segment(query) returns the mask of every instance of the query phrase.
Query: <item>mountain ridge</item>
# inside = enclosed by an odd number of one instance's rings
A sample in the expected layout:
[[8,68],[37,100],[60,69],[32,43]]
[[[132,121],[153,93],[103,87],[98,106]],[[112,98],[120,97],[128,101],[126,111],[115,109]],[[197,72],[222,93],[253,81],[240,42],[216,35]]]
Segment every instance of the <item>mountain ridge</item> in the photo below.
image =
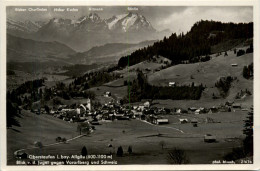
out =
[[19,24],[15,28],[10,21],[7,24],[8,33],[19,37],[33,39],[33,40],[50,41],[57,41],[65,44],[69,46],[78,51],[84,52],[90,49],[95,46],[99,46],[108,43],[136,43],[147,40],[151,40],[160,39],[171,34],[169,31],[158,32],[153,28],[151,23],[142,15],[137,13],[133,13],[129,12],[131,13],[117,15],[107,19],[102,19],[95,13],[91,13],[87,16],[83,16],[75,20],[63,18],[52,18],[47,22],[42,25],[35,26],[32,31],[20,29],[24,24],[23,22],[15,22]]

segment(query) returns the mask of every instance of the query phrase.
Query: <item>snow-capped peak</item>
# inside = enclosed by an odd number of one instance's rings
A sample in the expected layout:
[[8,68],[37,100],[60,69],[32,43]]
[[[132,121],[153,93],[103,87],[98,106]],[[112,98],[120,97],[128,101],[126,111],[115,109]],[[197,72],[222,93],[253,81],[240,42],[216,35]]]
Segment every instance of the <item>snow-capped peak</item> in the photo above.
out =
[[93,22],[100,21],[101,20],[99,16],[95,13],[91,13],[90,12],[89,17]]
[[153,29],[149,21],[146,20],[144,16],[137,13],[134,13],[130,12],[130,13],[118,15],[111,18],[107,20],[106,21],[107,24],[109,29],[112,30],[119,29],[124,32],[126,32],[130,30],[137,30],[144,29],[153,30]]
[[15,21],[9,18],[7,18],[7,25],[8,29],[12,30],[16,30],[29,33],[38,31],[41,26],[39,23],[32,21],[28,20],[22,21]]
[[90,21],[96,23],[98,23],[102,21],[100,17],[95,13],[91,13],[87,16],[83,16],[78,19],[75,23],[78,24],[80,24],[86,21]]

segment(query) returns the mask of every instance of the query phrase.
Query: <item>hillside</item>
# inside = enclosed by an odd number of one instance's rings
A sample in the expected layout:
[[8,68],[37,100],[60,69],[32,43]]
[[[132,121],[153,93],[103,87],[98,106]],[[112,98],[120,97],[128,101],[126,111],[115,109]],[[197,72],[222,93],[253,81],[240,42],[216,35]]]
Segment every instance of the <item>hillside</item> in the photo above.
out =
[[71,54],[75,53],[75,51],[69,47],[61,43],[57,42],[45,42],[37,41],[29,39],[25,39],[14,36],[7,34],[7,61],[24,62],[42,61],[49,60],[54,60],[67,58],[68,55]]
[[[253,61],[253,55],[252,53],[237,57],[236,56],[233,51],[228,51],[228,56],[221,55],[215,58],[215,54],[211,56],[214,58],[210,61],[191,64],[181,64],[167,68],[158,72],[148,75],[148,80],[151,84],[164,86],[168,86],[169,82],[176,82],[177,85],[191,85],[193,81],[195,85],[200,85],[201,83],[207,87],[204,91],[200,100],[198,101],[185,101],[185,103],[182,101],[166,101],[163,103],[170,103],[179,106],[189,106],[189,104],[199,107],[198,105],[205,106],[211,106],[223,103],[228,100],[234,101],[234,100],[248,107],[253,104],[253,98],[249,96],[245,97],[240,100],[235,100],[235,96],[242,90],[245,91],[246,89],[253,93],[253,79],[246,80],[242,75],[243,67],[252,63]],[[230,89],[227,96],[223,102],[223,98],[216,99],[212,99],[213,92],[216,96],[219,96],[219,90],[215,87],[215,83],[222,77],[226,77],[227,76],[237,77],[237,80],[233,81]],[[231,64],[237,64],[237,67],[232,67]]]
[[13,157],[13,152],[19,149],[28,148],[34,147],[34,142],[39,141],[44,145],[52,143],[55,143],[55,139],[59,136],[61,137],[65,137],[67,139],[77,136],[78,134],[76,131],[76,124],[74,123],[69,123],[49,115],[37,115],[28,111],[24,110],[22,112],[22,116],[19,120],[21,127],[15,127],[14,125],[12,129],[7,129],[7,136],[8,134],[7,141],[8,139],[7,146],[7,153],[8,151],[7,161],[14,158]]
[[[118,67],[125,67],[128,65],[133,65],[146,60],[150,59],[154,56],[160,55],[165,57],[171,60],[173,65],[183,63],[191,63],[198,62],[201,56],[206,56],[213,53],[212,46],[228,41],[238,39],[248,39],[253,37],[253,23],[241,23],[237,24],[231,23],[224,23],[213,21],[202,21],[204,20],[198,22],[193,25],[190,31],[185,34],[182,33],[178,35],[175,33],[171,35],[171,36],[153,44],[154,45],[147,48],[140,49],[134,52],[130,55],[124,56],[118,61]],[[238,44],[234,44],[234,46],[229,48],[232,48]]]

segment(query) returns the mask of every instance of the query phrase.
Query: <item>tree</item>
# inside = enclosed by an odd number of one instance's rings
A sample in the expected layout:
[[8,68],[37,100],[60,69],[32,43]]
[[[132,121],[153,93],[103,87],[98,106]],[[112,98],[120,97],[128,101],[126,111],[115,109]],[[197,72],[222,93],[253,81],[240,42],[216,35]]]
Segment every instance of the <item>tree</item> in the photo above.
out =
[[247,79],[249,78],[248,71],[248,67],[246,66],[244,66],[243,71],[243,77]]
[[159,144],[162,148],[163,149],[165,145],[165,141],[160,141]]
[[129,146],[128,149],[128,153],[131,154],[132,152],[132,146]]
[[248,156],[252,156],[253,154],[253,111],[249,111],[251,112],[248,112],[248,116],[246,120],[244,122],[244,128],[243,132],[246,136],[246,137],[243,142],[243,144],[245,152]]
[[50,109],[46,104],[44,107],[46,112],[49,114],[50,113]]
[[60,137],[58,137],[55,139],[57,143],[58,142],[59,142],[63,139]]
[[87,122],[81,122],[83,123],[78,123],[77,128],[77,132],[81,133],[79,134],[81,135],[83,133],[88,134],[86,135],[90,134],[92,129],[89,123]]
[[184,150],[178,149],[179,148],[175,148],[169,152],[168,155],[168,159],[171,164],[188,164],[189,162],[189,160]]
[[13,126],[17,126],[19,127],[21,126],[18,120],[17,119],[18,116],[20,118],[21,117],[19,113],[18,112],[18,106],[14,106],[16,105],[12,103],[8,100],[7,101],[7,111],[6,113],[7,117],[6,115],[7,121],[7,128],[9,128]]
[[241,147],[237,147],[232,149],[232,152],[226,154],[223,158],[226,160],[236,160],[241,159],[246,157],[250,157],[253,156],[253,111],[250,111],[246,120],[244,120],[244,128],[243,132],[246,136],[244,140],[243,141],[243,146]]
[[224,56],[228,56],[227,52],[225,50],[225,52]]
[[245,51],[241,49],[237,52],[237,57],[240,56],[244,55],[245,53]]
[[87,148],[84,146],[81,151],[81,155],[86,157],[88,155]]
[[117,152],[117,156],[122,157],[123,155],[123,148],[120,146],[119,145]]

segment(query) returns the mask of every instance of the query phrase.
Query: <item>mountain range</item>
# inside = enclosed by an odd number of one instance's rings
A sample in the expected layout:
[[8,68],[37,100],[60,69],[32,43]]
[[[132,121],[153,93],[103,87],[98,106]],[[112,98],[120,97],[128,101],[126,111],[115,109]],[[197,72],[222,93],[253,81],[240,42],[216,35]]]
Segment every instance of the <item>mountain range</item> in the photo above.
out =
[[48,42],[39,41],[28,39],[22,38],[8,34],[7,35],[7,62],[51,62],[55,61],[59,63],[74,64],[87,64],[87,65],[99,63],[99,64],[110,63],[116,63],[121,56],[132,53],[134,51],[152,44],[158,40],[154,40],[146,41],[134,44],[124,43],[109,43],[104,45],[92,47],[90,50],[83,52],[76,52],[71,48],[64,44],[56,41]]
[[40,62],[54,60],[64,59],[68,58],[68,55],[76,53],[75,52],[75,51],[69,47],[64,44],[60,43],[56,41],[50,42],[45,42],[37,41],[29,39],[26,39],[7,34],[7,60],[8,62],[12,61],[19,62],[32,62],[32,61],[36,62],[36,61]]
[[15,21],[11,19],[7,19],[7,33],[20,37],[40,41],[57,41],[63,43],[76,50],[81,52],[86,51],[90,49],[95,46],[103,45],[109,43],[135,43],[147,40],[151,40],[160,39],[166,36],[170,36],[170,30],[165,30],[161,32],[155,30],[151,24],[144,16],[137,13],[130,13],[125,14],[117,15],[107,19],[102,19],[95,13],[91,13],[87,16],[83,16],[75,20],[60,18],[52,18],[47,22],[39,21],[35,22],[31,21]]

